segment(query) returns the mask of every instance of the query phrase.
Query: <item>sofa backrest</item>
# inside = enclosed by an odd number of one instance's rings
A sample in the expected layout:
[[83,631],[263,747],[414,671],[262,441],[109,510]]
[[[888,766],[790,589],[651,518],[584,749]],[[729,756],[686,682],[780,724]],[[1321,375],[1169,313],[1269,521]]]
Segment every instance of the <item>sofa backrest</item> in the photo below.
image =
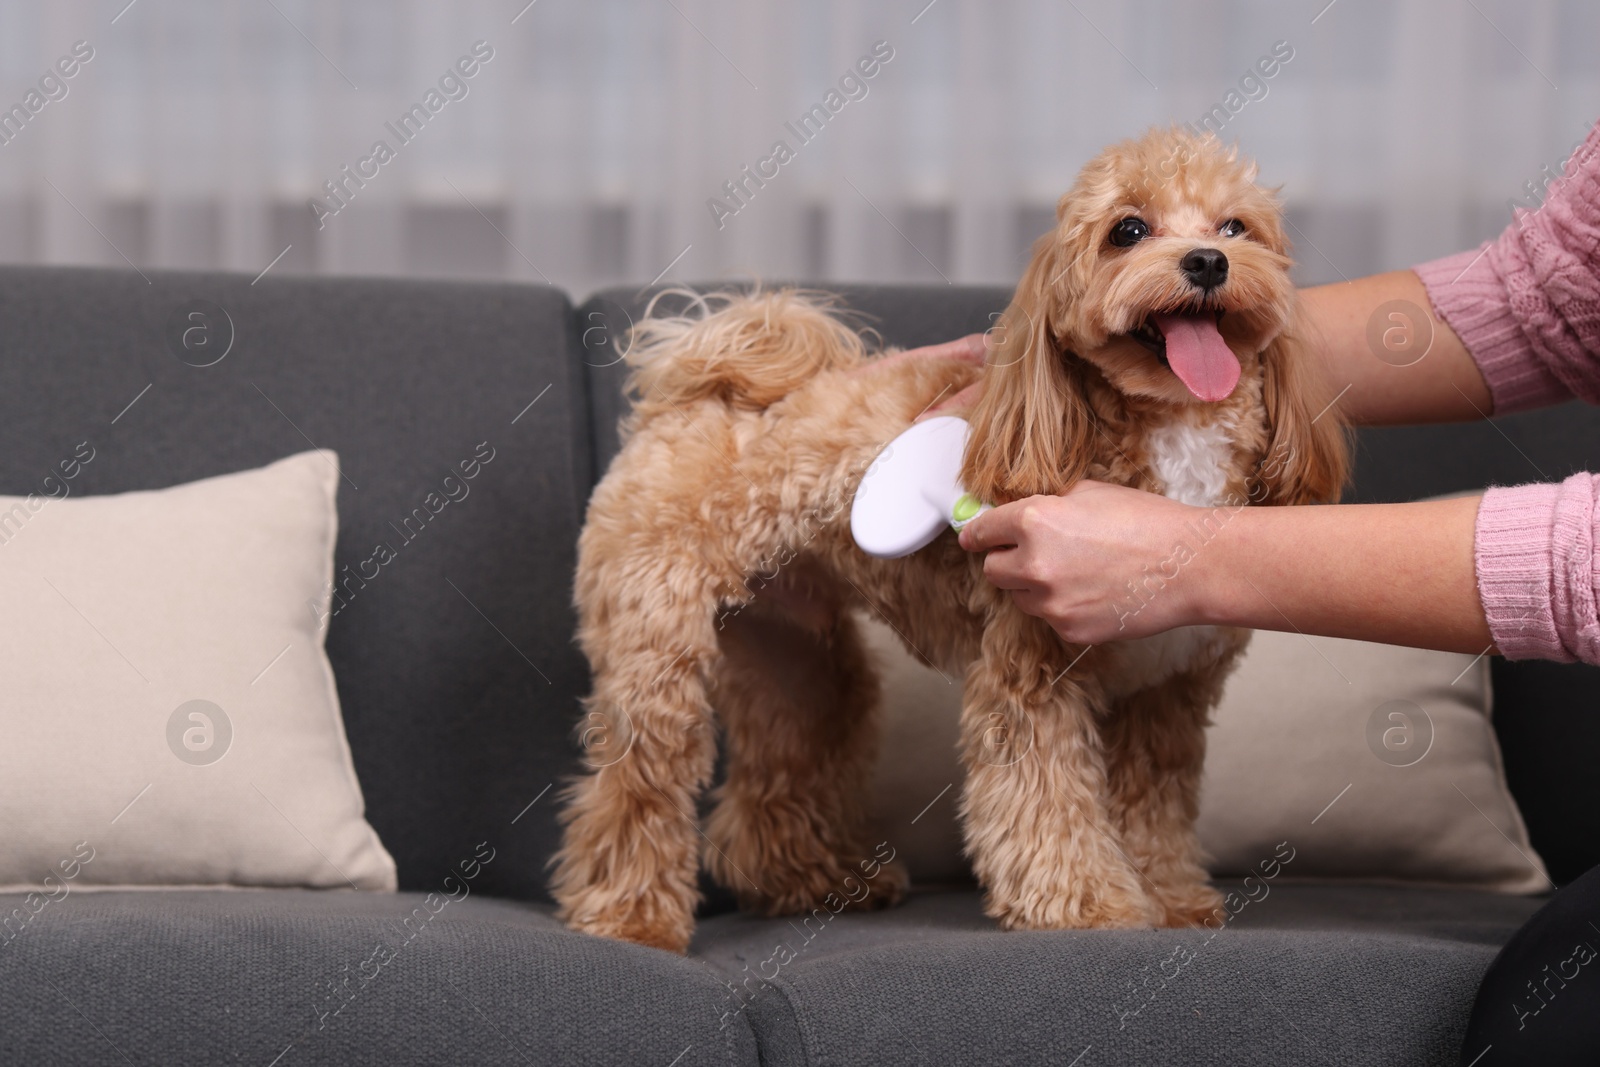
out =
[[[371,581],[345,586],[347,602],[330,623],[328,647],[370,820],[396,858],[402,887],[431,888],[483,839],[498,850],[481,888],[504,895],[542,897],[545,859],[555,845],[554,788],[518,819],[529,802],[576,767],[568,735],[587,670],[571,641],[570,581],[581,505],[589,483],[588,418],[569,301],[557,290],[518,285],[292,277],[115,271],[0,268],[0,494],[26,494],[84,439],[96,449],[74,486],[80,494],[157,488],[264,464],[315,445],[338,451],[342,463],[335,573],[342,581],[385,540],[398,550]],[[487,449],[493,452],[466,492],[429,520],[413,514],[458,465]]]
[[[78,494],[150,489],[257,466],[310,447],[334,448],[343,459],[336,575],[370,557],[377,541],[404,541],[394,560],[354,592],[331,623],[328,644],[370,819],[397,860],[402,887],[430,888],[480,840],[498,849],[482,889],[503,896],[546,899],[546,863],[560,836],[555,818],[562,781],[579,767],[572,735],[589,677],[572,641],[571,576],[583,503],[614,454],[624,372],[614,349],[650,294],[599,293],[575,310],[557,290],[524,285],[228,275],[0,267],[0,494],[24,494],[85,439],[97,450],[75,484]],[[1497,720],[1511,782],[1537,845],[1560,880],[1600,861],[1600,782],[1587,766],[1600,747],[1600,670],[1578,666],[1496,664]],[[1395,500],[1600,468],[1600,415],[1573,405],[1489,424],[1362,432],[1353,501]],[[831,286],[858,321],[895,346],[935,343],[988,328],[1010,294],[1000,288]],[[451,470],[486,444],[495,454],[469,488],[408,540],[396,531]]]

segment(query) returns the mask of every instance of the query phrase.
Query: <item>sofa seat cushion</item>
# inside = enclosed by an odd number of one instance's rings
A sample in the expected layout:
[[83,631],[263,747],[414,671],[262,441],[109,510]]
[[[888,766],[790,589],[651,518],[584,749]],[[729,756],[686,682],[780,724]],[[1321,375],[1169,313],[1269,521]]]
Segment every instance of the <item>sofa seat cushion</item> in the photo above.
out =
[[[702,962],[566,931],[545,907],[473,896],[443,904],[419,894],[380,895],[342,891],[236,890],[76,893],[44,906],[0,950],[0,1001],[5,1004],[0,1063],[38,1065],[243,1063],[277,1067],[442,1064],[709,1065],[754,1065],[756,1045],[747,1025],[718,1027],[723,988]],[[11,914],[22,898],[0,896],[0,914]]]
[[1079,1064],[1223,1063],[1238,1064],[1455,1064],[1477,984],[1499,947],[1541,902],[1474,891],[1277,884],[1245,906],[1220,930],[1001,932],[983,914],[976,892],[918,892],[899,908],[871,914],[842,913],[825,922],[724,915],[703,921],[692,949],[726,975],[722,1009],[730,1030],[742,1020],[754,1027],[764,1067],[796,1065]]

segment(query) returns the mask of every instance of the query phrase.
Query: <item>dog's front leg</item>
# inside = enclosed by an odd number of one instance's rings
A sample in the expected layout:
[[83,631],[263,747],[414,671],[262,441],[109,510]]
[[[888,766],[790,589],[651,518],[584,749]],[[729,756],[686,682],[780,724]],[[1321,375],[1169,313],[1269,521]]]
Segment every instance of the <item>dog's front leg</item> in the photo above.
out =
[[1042,929],[1151,926],[1159,916],[1126,855],[1108,811],[1105,764],[1087,692],[1061,673],[1064,645],[1046,625],[1006,605],[985,630],[981,656],[968,671],[964,697],[961,740],[968,773],[962,806],[966,844],[978,878],[987,892],[986,912],[1007,929]]
[[[1112,813],[1127,853],[1143,874],[1146,889],[1163,914],[1160,925],[1176,927],[1202,924],[1221,913],[1222,895],[1209,884],[1196,832],[1208,713],[1217,704],[1234,657],[1231,649],[1223,661],[1206,663],[1118,699],[1104,724]],[[1243,645],[1243,636],[1234,638],[1233,650]]]

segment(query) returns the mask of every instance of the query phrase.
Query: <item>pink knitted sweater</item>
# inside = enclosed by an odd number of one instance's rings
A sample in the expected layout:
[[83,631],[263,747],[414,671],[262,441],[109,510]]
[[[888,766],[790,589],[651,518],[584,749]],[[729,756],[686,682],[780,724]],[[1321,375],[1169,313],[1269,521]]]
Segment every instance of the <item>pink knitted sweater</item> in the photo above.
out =
[[[1577,398],[1600,404],[1600,128],[1598,124],[1567,164],[1562,178],[1551,183],[1542,207],[1520,211],[1499,238],[1475,250],[1416,266],[1436,312],[1460,337],[1489,384],[1496,415]],[[1476,520],[1475,556],[1478,587],[1492,637],[1501,652],[1511,659],[1579,660],[1600,665],[1600,475],[1581,472],[1560,483],[1489,488]]]

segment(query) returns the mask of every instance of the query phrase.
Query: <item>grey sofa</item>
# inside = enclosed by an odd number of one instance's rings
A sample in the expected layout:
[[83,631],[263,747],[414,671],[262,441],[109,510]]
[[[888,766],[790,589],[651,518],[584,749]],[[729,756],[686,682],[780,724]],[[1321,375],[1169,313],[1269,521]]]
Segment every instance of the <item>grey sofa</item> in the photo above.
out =
[[[923,886],[899,910],[838,917],[819,932],[739,914],[712,888],[689,958],[570,934],[552,919],[545,885],[561,782],[578,767],[571,732],[587,673],[571,639],[570,576],[585,497],[614,452],[621,372],[610,344],[640,311],[641,295],[605,292],[577,308],[557,290],[514,285],[7,268],[0,271],[0,493],[18,494],[85,437],[98,449],[79,485],[90,494],[158,487],[256,466],[315,445],[336,449],[358,490],[341,485],[338,564],[360,557],[389,519],[409,511],[446,465],[488,439],[501,457],[466,499],[333,620],[328,645],[371,821],[400,865],[401,895],[285,890],[71,894],[0,949],[0,1064],[617,1064],[665,1067],[718,1064],[1442,1064],[1455,1062],[1476,983],[1498,948],[1539,902],[1464,891],[1281,884],[1214,939],[1199,931],[1000,934],[983,916],[971,886]],[[1581,667],[1496,667],[1498,715],[1511,781],[1551,869],[1564,881],[1597,862],[1595,673]],[[1587,412],[1569,408],[1484,426],[1365,433],[1354,498],[1386,501],[1600,465],[1600,436]],[[847,303],[892,344],[917,345],[985,328],[1004,290],[940,288],[845,288]],[[377,941],[401,942],[400,921],[483,841],[496,851],[469,898],[444,909],[370,982],[355,973]],[[204,308],[218,362],[207,367],[177,340],[192,309]],[[769,962],[780,942],[796,954],[779,968]]]

